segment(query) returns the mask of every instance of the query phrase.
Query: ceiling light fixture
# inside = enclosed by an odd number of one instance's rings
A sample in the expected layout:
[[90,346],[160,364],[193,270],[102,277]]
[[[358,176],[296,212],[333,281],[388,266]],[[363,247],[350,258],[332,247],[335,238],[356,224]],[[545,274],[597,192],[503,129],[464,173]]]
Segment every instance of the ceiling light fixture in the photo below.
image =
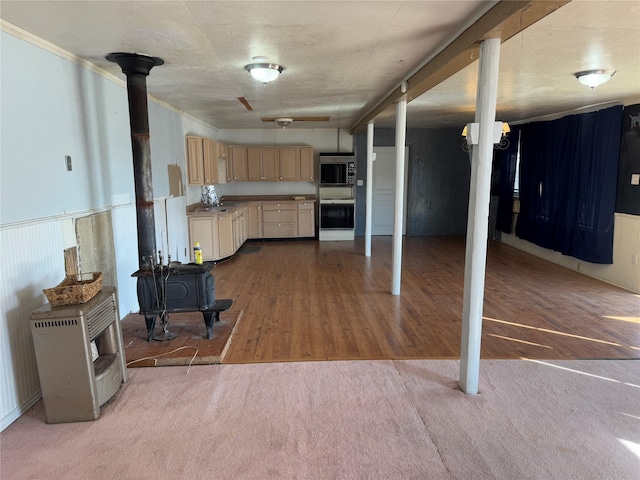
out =
[[[494,145],[494,149],[504,150],[508,148],[509,142],[507,135],[511,132],[508,122],[495,122],[493,135]],[[469,123],[463,128],[462,135],[465,139],[461,148],[467,153],[473,145],[478,143],[479,129],[479,123]]]
[[285,68],[281,65],[269,63],[253,63],[245,66],[244,68],[251,74],[253,78],[265,84],[274,80],[277,79],[280,74]]
[[291,118],[283,117],[281,118],[277,118],[274,120],[278,125],[284,129],[290,125],[293,121],[293,119]]
[[597,69],[593,70],[587,70],[574,73],[574,75],[579,82],[594,89],[594,88],[607,82],[616,72],[615,70]]

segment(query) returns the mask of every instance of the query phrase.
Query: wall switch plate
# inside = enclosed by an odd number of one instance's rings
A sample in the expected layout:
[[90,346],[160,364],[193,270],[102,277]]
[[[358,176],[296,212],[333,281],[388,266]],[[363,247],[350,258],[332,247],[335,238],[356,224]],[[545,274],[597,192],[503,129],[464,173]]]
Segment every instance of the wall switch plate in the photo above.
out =
[[66,167],[67,171],[72,171],[72,163],[71,156],[67,155],[65,157]]
[[363,180],[357,180],[357,186],[363,186]]
[[631,185],[640,185],[640,173],[636,174],[632,174],[631,177]]

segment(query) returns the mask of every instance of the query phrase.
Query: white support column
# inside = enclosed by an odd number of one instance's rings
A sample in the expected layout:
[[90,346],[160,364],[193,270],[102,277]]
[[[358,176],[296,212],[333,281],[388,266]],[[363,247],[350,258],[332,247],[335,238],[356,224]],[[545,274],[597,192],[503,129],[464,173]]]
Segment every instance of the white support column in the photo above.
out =
[[373,150],[374,130],[374,126],[373,122],[369,122],[367,126],[367,166],[366,189],[366,202],[365,237],[365,257],[371,257],[371,243],[372,221],[372,207],[373,177],[373,165],[374,155]]
[[478,394],[480,353],[488,229],[491,167],[493,144],[493,136],[496,108],[500,46],[500,38],[492,38],[482,41],[480,48],[479,68],[475,122],[479,124],[478,144],[473,146],[468,214],[465,265],[460,372],[459,387],[467,394]]
[[392,295],[399,295],[401,287],[402,242],[402,232],[404,213],[404,168],[406,125],[406,100],[402,100],[397,103],[396,134],[396,174],[395,197],[394,220],[392,278]]

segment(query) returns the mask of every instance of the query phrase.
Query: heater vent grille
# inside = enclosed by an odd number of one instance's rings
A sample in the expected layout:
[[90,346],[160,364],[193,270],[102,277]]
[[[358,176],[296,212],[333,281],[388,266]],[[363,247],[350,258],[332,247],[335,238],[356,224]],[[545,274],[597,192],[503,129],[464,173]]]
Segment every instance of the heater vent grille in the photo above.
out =
[[94,340],[98,335],[114,321],[115,315],[115,305],[112,296],[111,301],[103,303],[101,306],[87,315],[87,326],[90,340]]
[[45,328],[50,329],[72,326],[78,326],[78,319],[70,319],[68,320],[61,320],[39,321],[33,322],[34,328],[39,329]]

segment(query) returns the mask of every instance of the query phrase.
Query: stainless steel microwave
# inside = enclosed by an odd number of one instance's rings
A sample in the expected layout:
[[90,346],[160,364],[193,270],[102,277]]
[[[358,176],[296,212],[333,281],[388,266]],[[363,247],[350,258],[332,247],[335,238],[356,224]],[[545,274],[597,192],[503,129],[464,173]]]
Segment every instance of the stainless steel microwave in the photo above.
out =
[[327,186],[350,186],[356,184],[356,173],[355,158],[352,153],[328,154],[320,153],[320,172],[319,179],[320,185]]

